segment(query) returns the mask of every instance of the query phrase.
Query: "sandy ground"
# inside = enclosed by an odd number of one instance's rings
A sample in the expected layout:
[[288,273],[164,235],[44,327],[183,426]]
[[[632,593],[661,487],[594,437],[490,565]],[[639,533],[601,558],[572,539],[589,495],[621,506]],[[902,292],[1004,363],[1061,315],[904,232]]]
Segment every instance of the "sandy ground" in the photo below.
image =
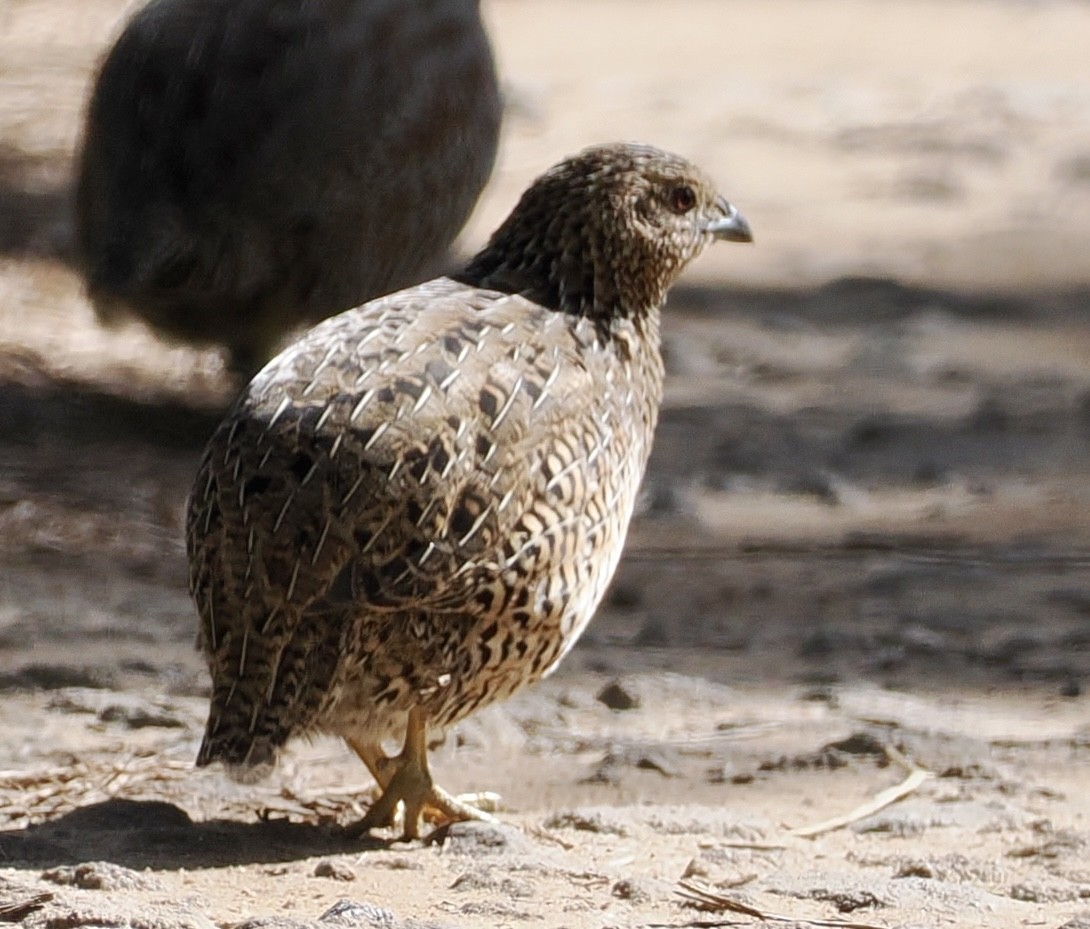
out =
[[[337,826],[359,816],[371,794],[364,771],[333,741],[296,746],[272,782],[245,788],[193,767],[208,683],[192,644],[195,620],[185,591],[180,512],[201,446],[231,393],[218,356],[164,345],[137,326],[100,330],[67,264],[69,163],[89,71],[126,11],[118,0],[0,0],[0,920],[36,927],[381,926],[681,926],[755,922],[753,914],[702,911],[677,894],[682,879],[800,926],[821,918],[877,926],[1090,927],[1090,88],[1090,4],[988,0],[485,0],[510,103],[499,170],[462,242],[477,246],[531,176],[564,154],[602,138],[641,138],[687,153],[716,176],[755,226],[757,246],[709,252],[673,296],[665,324],[669,392],[640,514],[606,607],[554,679],[462,725],[434,754],[434,772],[448,789],[502,794],[501,826],[459,826],[432,844],[346,841]],[[903,783],[907,795],[876,811],[861,808]]]

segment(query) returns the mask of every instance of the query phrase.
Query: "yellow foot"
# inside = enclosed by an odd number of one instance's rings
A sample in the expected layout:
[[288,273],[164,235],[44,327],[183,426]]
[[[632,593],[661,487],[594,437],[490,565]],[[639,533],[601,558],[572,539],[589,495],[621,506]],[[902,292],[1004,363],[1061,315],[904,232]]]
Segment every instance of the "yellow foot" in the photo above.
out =
[[349,828],[349,835],[359,836],[373,829],[395,826],[399,806],[403,805],[403,839],[410,840],[420,838],[420,820],[424,819],[440,827],[467,820],[494,821],[494,817],[489,813],[468,804],[432,784],[426,787],[412,775],[407,773],[403,779],[396,775],[387,788],[359,822]]
[[426,716],[418,707],[409,712],[405,744],[402,753],[395,758],[389,758],[367,746],[349,742],[371,771],[383,791],[362,820],[348,829],[349,835],[358,836],[372,829],[395,826],[399,806],[403,806],[403,834],[406,839],[419,839],[420,818],[441,826],[460,821],[473,820],[494,821],[487,809],[495,809],[499,796],[489,793],[475,794],[465,798],[454,797],[433,783],[427,763],[426,750]]

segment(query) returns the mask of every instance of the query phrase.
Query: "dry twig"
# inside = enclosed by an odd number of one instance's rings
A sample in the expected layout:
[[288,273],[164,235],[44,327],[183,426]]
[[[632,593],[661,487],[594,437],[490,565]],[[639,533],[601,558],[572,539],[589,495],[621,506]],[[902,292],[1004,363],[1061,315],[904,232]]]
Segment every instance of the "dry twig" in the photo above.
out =
[[43,892],[35,894],[20,901],[0,903],[0,921],[7,922],[13,922],[20,921],[30,914],[40,909],[55,896],[52,892]]
[[568,851],[574,850],[578,846],[563,839],[540,825],[532,825],[526,827],[525,831],[536,838],[553,843]]
[[678,883],[680,888],[677,892],[687,901],[704,909],[736,913],[765,921],[796,923],[803,923],[819,927],[835,927],[835,929],[885,929],[875,925],[834,918],[811,918],[778,914],[762,910],[726,896],[710,887],[696,882],[684,880]]
[[60,815],[82,806],[120,796],[131,796],[150,783],[174,781],[186,776],[192,769],[188,762],[172,761],[153,755],[138,755],[113,764],[90,765],[81,761],[65,767],[56,767],[27,772],[15,771],[0,771],[0,797],[8,802],[0,802],[0,825],[23,826]]
[[789,847],[787,844],[739,841],[720,841],[715,843],[715,847],[743,850],[760,851],[774,851],[785,850]]
[[914,764],[892,746],[886,746],[886,752],[889,759],[907,769],[909,775],[899,784],[880,792],[870,800],[847,813],[810,826],[799,827],[789,831],[791,835],[806,838],[810,838],[820,834],[836,830],[872,815],[908,795],[934,776],[931,772]]

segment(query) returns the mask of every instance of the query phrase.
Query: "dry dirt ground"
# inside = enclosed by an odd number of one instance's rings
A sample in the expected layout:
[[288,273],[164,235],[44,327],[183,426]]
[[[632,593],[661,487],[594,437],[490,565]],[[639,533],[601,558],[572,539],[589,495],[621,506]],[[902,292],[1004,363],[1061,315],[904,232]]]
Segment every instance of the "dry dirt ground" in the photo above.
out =
[[[0,0],[0,919],[33,927],[383,926],[684,926],[759,922],[757,914],[878,926],[1090,927],[1090,64],[1090,4],[991,0],[484,0],[508,90],[508,117],[498,173],[463,241],[475,247],[530,177],[565,153],[602,138],[643,138],[687,153],[718,177],[755,226],[757,246],[709,253],[674,296],[664,324],[670,388],[642,509],[608,603],[554,679],[462,725],[435,754],[434,771],[449,789],[500,791],[502,825],[457,827],[431,845],[346,841],[336,826],[361,815],[370,791],[362,768],[332,741],[297,746],[271,783],[245,789],[192,766],[208,691],[185,588],[180,513],[201,445],[231,395],[218,357],[160,343],[140,328],[99,329],[67,264],[70,155],[90,68],[125,14],[122,0]],[[698,908],[677,893],[682,878],[754,908],[749,914]],[[901,784],[906,796],[878,810],[859,809]]]

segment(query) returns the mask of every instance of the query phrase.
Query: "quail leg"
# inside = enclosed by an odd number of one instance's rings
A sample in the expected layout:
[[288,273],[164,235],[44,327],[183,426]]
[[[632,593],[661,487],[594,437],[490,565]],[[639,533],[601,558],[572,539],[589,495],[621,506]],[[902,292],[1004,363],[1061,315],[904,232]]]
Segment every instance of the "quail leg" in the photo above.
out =
[[396,759],[387,756],[378,744],[358,741],[348,737],[344,738],[348,745],[357,755],[364,764],[380,788],[384,791],[388,785],[396,767]]
[[404,803],[404,838],[411,839],[419,838],[419,820],[425,813],[429,819],[447,823],[468,820],[491,820],[490,815],[452,796],[433,783],[427,762],[426,729],[426,715],[419,707],[409,711],[405,743],[401,754],[394,758],[387,757],[376,746],[348,742],[371,772],[382,789],[382,793],[359,823],[349,829],[352,834],[359,835],[373,828],[393,825],[398,803]]

